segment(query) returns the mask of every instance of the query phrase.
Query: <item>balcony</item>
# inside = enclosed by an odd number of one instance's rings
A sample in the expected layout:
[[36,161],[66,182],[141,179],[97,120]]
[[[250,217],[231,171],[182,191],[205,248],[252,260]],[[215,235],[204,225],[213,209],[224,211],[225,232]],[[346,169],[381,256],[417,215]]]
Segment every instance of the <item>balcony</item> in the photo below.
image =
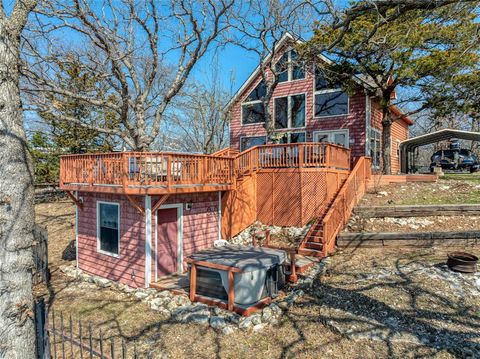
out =
[[87,154],[62,156],[60,162],[60,189],[68,191],[76,191],[118,193],[133,195],[156,195],[191,192],[221,191],[234,189],[236,181],[240,177],[262,169],[330,167],[349,170],[350,162],[350,151],[340,146],[322,143],[300,143],[293,144],[257,146],[238,154],[205,155],[159,152],[128,152]]

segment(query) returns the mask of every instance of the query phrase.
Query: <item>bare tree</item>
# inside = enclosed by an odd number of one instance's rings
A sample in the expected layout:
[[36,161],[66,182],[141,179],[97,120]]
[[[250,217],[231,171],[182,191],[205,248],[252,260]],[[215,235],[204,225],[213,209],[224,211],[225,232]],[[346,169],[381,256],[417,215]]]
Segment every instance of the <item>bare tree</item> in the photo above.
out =
[[185,87],[184,93],[179,98],[175,106],[176,110],[167,121],[170,126],[169,134],[170,139],[169,147],[189,152],[198,152],[206,154],[210,154],[219,150],[227,146],[229,137],[228,132],[229,120],[225,106],[230,98],[232,92],[225,89],[219,78],[218,67],[217,62],[207,84],[192,83]]
[[0,178],[0,326],[0,358],[35,358],[35,334],[32,316],[33,312],[32,283],[31,271],[34,216],[33,199],[33,173],[30,163],[23,123],[19,86],[20,37],[28,18],[29,14],[36,5],[36,0],[18,0],[14,5],[11,14],[7,14],[3,2],[0,5],[0,166],[2,174]]
[[[96,2],[84,0],[47,0],[45,6],[37,10],[39,26],[32,30],[37,41],[25,42],[28,50],[27,65],[23,70],[28,79],[25,89],[37,110],[47,112],[61,120],[89,127],[101,132],[119,136],[131,149],[146,150],[160,134],[162,121],[168,112],[175,97],[180,93],[196,64],[214,44],[218,36],[229,29],[228,16],[234,5],[234,0],[175,0],[159,3],[153,0],[132,1],[126,0]],[[104,97],[89,96],[65,87],[55,79],[56,64],[50,58],[62,58],[66,53],[64,48],[69,48],[69,52],[76,51],[88,71],[98,79],[103,79],[105,84]],[[57,106],[65,96],[113,111],[118,115],[120,126],[110,129],[85,123],[62,113]],[[72,49],[66,42],[68,38],[65,33],[70,34],[79,45]],[[55,37],[58,32],[62,37],[58,43]]]

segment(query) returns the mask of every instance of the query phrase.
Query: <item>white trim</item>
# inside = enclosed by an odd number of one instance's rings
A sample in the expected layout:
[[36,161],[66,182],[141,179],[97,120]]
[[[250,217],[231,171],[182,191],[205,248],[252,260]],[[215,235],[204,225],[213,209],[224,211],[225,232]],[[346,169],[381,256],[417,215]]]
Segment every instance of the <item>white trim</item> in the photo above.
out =
[[[272,110],[273,122],[275,130],[276,131],[296,129],[305,129],[307,126],[307,92],[300,92],[302,93],[297,93],[281,96],[272,97],[272,105],[273,109]],[[291,103],[291,97],[300,95],[304,95],[304,126],[292,128]],[[276,128],[276,121],[275,100],[281,98],[287,97],[287,128]]]
[[[375,149],[373,150],[374,154],[371,159],[372,163],[372,168],[376,169],[380,169],[380,165],[382,158],[382,136],[381,131],[371,126],[370,131],[372,131],[379,135],[378,136],[379,149],[380,155],[378,159],[379,161],[378,165],[375,165]],[[374,141],[377,142],[377,140]],[[372,148],[369,149],[372,150]]]
[[155,281],[158,281],[158,219],[157,212],[155,212],[155,224],[154,228],[155,248],[154,252],[155,270]]
[[[78,252],[78,215],[79,217],[78,205],[75,205],[76,212],[75,225],[75,236],[76,262],[76,268],[79,269]],[[78,201],[78,191],[75,191],[75,196],[77,199]]]
[[368,94],[366,94],[365,97],[365,134],[366,132],[365,139],[365,154],[368,158],[370,155],[370,137],[371,119],[372,111],[371,106],[371,102],[370,98]]
[[242,148],[242,139],[245,138],[249,138],[264,137],[265,139],[265,144],[267,143],[267,139],[268,140],[266,135],[261,135],[257,136],[253,135],[255,136],[240,136],[239,141],[239,147],[241,152],[245,150],[243,149]]
[[218,239],[221,240],[222,234],[221,236],[222,220],[222,210],[221,195],[221,191],[218,191]]
[[[96,218],[97,248],[97,252],[106,255],[116,258],[120,258],[120,254],[121,224],[120,203],[116,202],[98,201],[97,199],[96,208]],[[100,204],[115,205],[118,207],[118,254],[113,253],[105,251],[100,249]]]
[[312,136],[313,142],[318,142],[316,138],[317,136],[322,134],[324,135],[328,135],[329,140],[327,141],[330,143],[334,143],[334,135],[340,133],[345,134],[346,144],[345,148],[349,148],[350,141],[349,130],[350,129],[345,128],[345,129],[325,130],[314,131]]
[[[183,209],[184,203],[176,203],[174,204],[161,205],[156,212],[154,216],[158,216],[158,211],[163,209],[167,209],[176,208],[177,210],[177,273],[183,273],[183,267],[184,253],[183,249],[184,245],[183,238]],[[155,266],[158,267],[158,261]],[[156,230],[158,232],[158,224]]]
[[152,225],[151,202],[151,198],[148,194],[145,197],[145,287],[148,288],[151,281],[151,276],[152,254]]

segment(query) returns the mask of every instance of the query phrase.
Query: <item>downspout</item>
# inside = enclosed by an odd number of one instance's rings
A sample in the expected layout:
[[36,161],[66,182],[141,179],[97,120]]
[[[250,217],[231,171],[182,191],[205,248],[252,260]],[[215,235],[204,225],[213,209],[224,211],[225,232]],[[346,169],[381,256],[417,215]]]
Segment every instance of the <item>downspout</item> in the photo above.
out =
[[221,196],[221,191],[218,191],[218,238],[219,240],[222,239],[221,231],[222,225],[222,210],[221,205],[222,207]]

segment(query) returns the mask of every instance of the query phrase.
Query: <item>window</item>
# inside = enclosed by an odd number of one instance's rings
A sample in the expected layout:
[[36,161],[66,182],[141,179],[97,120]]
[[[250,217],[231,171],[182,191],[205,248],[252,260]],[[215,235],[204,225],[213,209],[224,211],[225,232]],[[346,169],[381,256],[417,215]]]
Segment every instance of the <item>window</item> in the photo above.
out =
[[297,128],[305,126],[305,94],[300,94],[291,96],[275,98],[274,101],[274,110],[275,128],[279,129],[290,128]]
[[265,122],[265,118],[264,107],[262,102],[258,102],[260,103],[244,104],[242,106],[242,124],[248,124],[261,123]]
[[248,149],[249,148],[260,145],[265,145],[266,143],[266,136],[254,136],[252,137],[241,137],[240,144],[240,151],[244,151]]
[[314,132],[314,142],[326,142],[335,144],[343,146],[347,148],[349,147],[349,132],[346,128],[341,130],[321,131]]
[[348,95],[341,88],[340,84],[337,82],[335,83],[328,79],[327,80],[320,69],[316,68],[315,71],[315,117],[323,117],[343,115],[348,114]]
[[248,124],[261,123],[265,122],[265,116],[263,103],[262,101],[266,93],[266,89],[265,85],[262,80],[256,87],[247,97],[242,105],[242,124]]
[[380,168],[381,158],[381,136],[380,131],[379,131],[375,129],[370,129],[370,156],[372,160],[372,166],[375,170]]
[[119,210],[120,212],[119,204],[115,203],[97,202],[97,241],[98,239],[97,247],[98,251],[109,255],[118,256],[119,252],[120,233],[119,230],[120,215]]
[[348,114],[348,96],[345,92],[341,91],[334,91],[328,92],[315,93],[315,117],[323,117],[343,115]]
[[280,139],[280,143],[284,144],[287,143],[297,143],[306,142],[306,139],[305,132],[293,132],[291,133],[285,133],[284,136]]
[[283,82],[297,80],[305,78],[305,74],[304,63],[300,59],[296,51],[294,49],[289,51],[285,52],[275,66],[278,73],[278,83]]

